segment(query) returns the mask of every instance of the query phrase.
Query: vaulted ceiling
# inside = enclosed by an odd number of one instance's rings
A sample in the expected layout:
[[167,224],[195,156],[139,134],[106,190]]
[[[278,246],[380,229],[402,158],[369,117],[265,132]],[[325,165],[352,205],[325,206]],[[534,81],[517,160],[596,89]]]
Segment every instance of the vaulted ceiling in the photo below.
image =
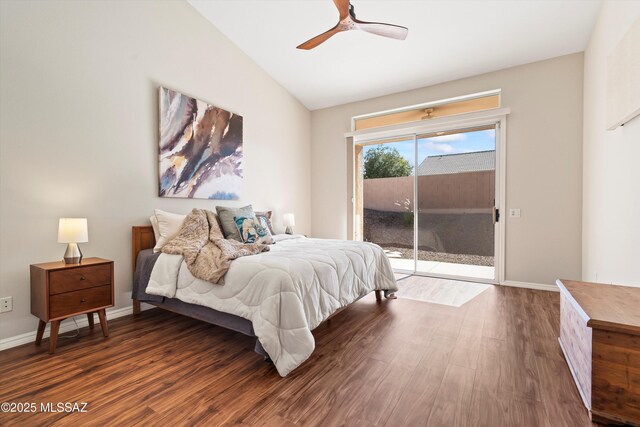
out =
[[601,4],[600,0],[418,0],[411,1],[389,0],[352,0],[358,20],[385,22],[408,27],[410,32],[404,42],[357,31],[341,32],[313,50],[306,51],[295,49],[300,43],[334,26],[339,18],[333,0],[188,0],[190,4],[309,109],[313,110],[426,86],[581,51],[586,47]]

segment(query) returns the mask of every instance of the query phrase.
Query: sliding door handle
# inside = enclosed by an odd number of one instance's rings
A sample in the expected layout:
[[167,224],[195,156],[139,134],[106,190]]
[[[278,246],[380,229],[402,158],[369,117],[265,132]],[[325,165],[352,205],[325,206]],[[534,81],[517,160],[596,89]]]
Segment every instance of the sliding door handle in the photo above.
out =
[[498,208],[494,206],[492,209],[492,216],[493,224],[495,224],[499,222],[500,218],[500,213]]

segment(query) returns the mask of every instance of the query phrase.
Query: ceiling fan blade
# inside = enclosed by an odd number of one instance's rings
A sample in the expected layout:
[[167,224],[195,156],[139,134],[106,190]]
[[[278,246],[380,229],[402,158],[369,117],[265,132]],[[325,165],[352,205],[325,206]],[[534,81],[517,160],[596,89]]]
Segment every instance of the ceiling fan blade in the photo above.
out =
[[340,26],[336,24],[336,26],[329,30],[319,35],[314,37],[298,46],[297,45],[297,49],[309,50],[316,47],[327,40],[334,35],[344,30],[337,28]]
[[348,17],[349,15],[349,9],[350,1],[348,0],[333,0],[340,14],[340,20],[342,20]]
[[358,29],[374,34],[390,38],[402,40],[406,39],[408,32],[408,28],[391,24],[370,22],[361,21],[353,19],[357,25]]

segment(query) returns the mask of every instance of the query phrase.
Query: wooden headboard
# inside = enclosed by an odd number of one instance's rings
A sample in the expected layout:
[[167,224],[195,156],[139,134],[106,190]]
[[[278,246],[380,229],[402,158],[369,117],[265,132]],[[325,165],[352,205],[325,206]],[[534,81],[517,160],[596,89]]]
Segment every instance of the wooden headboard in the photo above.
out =
[[139,252],[145,249],[152,249],[155,245],[155,237],[152,226],[132,226],[132,270],[135,276],[137,257]]

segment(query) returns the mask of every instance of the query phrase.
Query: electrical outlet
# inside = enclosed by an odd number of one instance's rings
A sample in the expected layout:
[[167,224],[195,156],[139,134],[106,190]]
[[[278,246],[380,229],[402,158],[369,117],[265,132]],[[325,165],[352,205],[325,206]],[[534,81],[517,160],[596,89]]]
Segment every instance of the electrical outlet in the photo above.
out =
[[512,208],[514,209],[509,209],[509,217],[512,218],[520,218],[521,216],[521,214],[520,209],[516,208]]
[[0,313],[8,312],[12,311],[13,307],[12,306],[12,297],[2,297],[4,298],[0,298]]

